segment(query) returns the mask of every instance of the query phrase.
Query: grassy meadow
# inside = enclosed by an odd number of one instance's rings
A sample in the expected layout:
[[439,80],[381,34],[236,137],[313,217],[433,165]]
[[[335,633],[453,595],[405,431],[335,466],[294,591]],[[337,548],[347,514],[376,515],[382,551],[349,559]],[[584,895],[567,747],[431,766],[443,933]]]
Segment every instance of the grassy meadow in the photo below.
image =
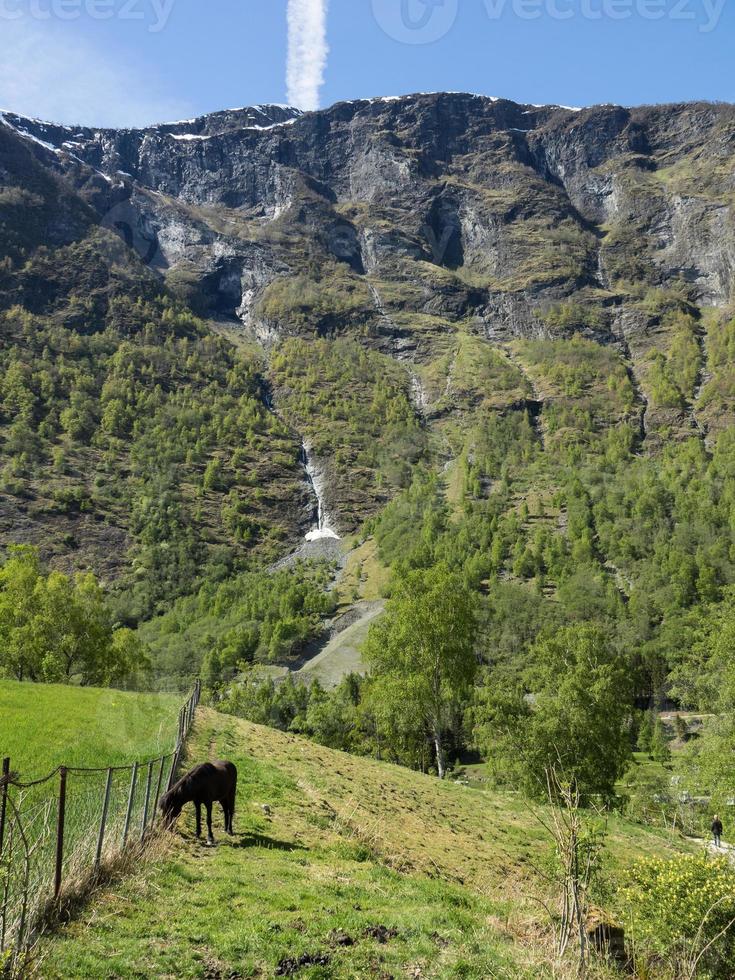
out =
[[[0,757],[10,756],[12,769],[24,784],[44,778],[60,765],[75,768],[67,775],[63,862],[63,880],[66,890],[80,885],[91,873],[103,808],[107,773],[75,770],[127,766],[136,761],[144,762],[173,751],[183,695],[138,695],[109,690],[0,681]],[[28,789],[11,785],[2,868],[3,902],[8,901],[4,935],[12,942],[25,935],[24,904],[28,893],[30,918],[40,913],[52,893],[56,855],[56,833],[60,776],[56,776]],[[120,768],[111,778],[103,856],[112,859],[122,842],[132,780],[130,769]],[[137,839],[143,828],[148,767],[144,767],[135,782],[128,839]],[[157,786],[168,778],[171,761],[151,766],[151,814]],[[22,839],[33,842],[27,862]]]
[[[302,739],[201,709],[190,748],[190,762],[217,757],[232,758],[240,770],[234,838],[224,838],[220,810],[215,816],[216,849],[203,846],[192,836],[192,814],[181,817],[178,834],[162,844],[162,852],[117,888],[100,893],[80,918],[45,940],[38,952],[37,975],[46,979],[112,977],[262,977],[297,975],[304,978],[411,977],[436,978],[551,978],[547,930],[536,899],[547,896],[539,870],[548,859],[549,845],[540,823],[519,796],[450,784],[398,767],[333,751]],[[608,869],[611,874],[643,855],[671,856],[689,847],[678,836],[648,830],[613,817],[608,828]],[[597,976],[608,975],[601,964]]]
[[41,777],[61,764],[78,767],[100,767],[130,764],[136,760],[147,760],[172,750],[176,740],[178,712],[185,699],[183,695],[136,694],[107,689],[81,688],[58,685],[37,685],[2,680],[0,684],[0,757],[10,756],[12,767],[27,781]]

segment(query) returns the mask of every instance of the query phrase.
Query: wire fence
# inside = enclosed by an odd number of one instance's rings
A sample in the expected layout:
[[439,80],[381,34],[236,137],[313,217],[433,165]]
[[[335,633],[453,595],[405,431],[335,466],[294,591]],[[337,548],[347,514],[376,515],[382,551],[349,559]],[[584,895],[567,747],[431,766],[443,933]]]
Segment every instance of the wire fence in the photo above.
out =
[[143,846],[155,822],[160,798],[173,784],[201,694],[200,681],[180,711],[174,749],[165,755],[123,766],[94,769],[61,766],[43,778],[27,783],[11,767],[12,759],[4,758],[0,778],[0,971],[14,964],[33,943],[47,912],[59,907],[66,895],[85,886],[107,865],[133,848]]

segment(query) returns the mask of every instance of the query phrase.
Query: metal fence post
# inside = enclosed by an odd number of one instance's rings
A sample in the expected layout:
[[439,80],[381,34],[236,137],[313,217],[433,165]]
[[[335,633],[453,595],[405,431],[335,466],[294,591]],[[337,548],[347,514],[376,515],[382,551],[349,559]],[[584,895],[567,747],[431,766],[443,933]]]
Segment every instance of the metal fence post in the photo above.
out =
[[60,776],[58,810],[57,827],[56,859],[55,866],[54,896],[57,900],[61,891],[64,841],[64,830],[66,805],[67,771],[66,767],[61,767],[59,771]]
[[171,766],[166,784],[166,791],[170,790],[174,783],[179,750],[177,746],[172,755],[171,760]]
[[113,768],[108,768],[107,777],[101,818],[98,837],[95,861],[94,867],[96,871],[100,866],[106,826],[109,804],[113,775]]
[[152,817],[152,821],[155,821],[162,784],[163,774],[166,756],[161,758],[154,798],[154,801]]
[[127,806],[125,819],[122,838],[122,847],[126,845],[133,811],[138,769],[138,764],[136,761],[133,765]]
[[171,770],[170,771],[167,789],[171,789],[175,782],[177,769],[181,750],[180,745],[177,745],[172,758]]
[[141,826],[141,841],[144,839],[148,821],[148,817],[152,779],[153,762],[152,761],[148,763],[144,807]]
[[2,785],[0,788],[0,856],[2,855],[4,843],[6,815],[7,809],[8,783],[8,779],[10,771],[10,757],[3,758],[2,769]]
[[[0,952],[5,951],[5,945],[10,896],[11,875],[9,873],[4,876],[3,894],[0,900]],[[11,823],[8,838],[8,866],[12,862],[13,852],[15,823]]]

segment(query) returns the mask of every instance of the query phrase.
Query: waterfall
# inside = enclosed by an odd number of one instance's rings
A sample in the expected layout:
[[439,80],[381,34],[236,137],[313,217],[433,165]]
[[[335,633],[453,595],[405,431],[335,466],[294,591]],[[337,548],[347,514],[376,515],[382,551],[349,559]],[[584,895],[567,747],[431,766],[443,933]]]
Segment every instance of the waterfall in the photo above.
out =
[[311,457],[308,445],[305,441],[302,445],[302,458],[307,481],[316,500],[316,526],[306,534],[306,540],[310,542],[325,539],[340,540],[340,536],[332,526],[330,518],[324,504],[324,480],[323,475]]

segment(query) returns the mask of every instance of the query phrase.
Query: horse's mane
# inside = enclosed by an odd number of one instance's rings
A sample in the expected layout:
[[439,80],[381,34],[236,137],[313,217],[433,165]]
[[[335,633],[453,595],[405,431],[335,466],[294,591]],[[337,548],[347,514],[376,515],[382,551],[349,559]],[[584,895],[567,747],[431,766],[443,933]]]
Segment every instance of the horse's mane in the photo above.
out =
[[168,804],[177,802],[187,785],[189,773],[181,778],[169,789],[163,794],[160,800],[161,807],[165,809]]
[[202,767],[198,765],[179,779],[165,795],[163,799],[176,800],[186,793],[186,791],[194,789],[196,781]]

